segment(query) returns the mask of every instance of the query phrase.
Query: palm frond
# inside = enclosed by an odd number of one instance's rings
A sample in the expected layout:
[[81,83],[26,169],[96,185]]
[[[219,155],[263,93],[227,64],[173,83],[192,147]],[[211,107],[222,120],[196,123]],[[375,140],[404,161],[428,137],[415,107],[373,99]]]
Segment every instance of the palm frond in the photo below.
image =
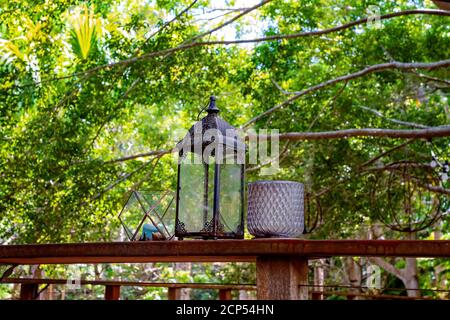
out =
[[71,40],[70,40],[73,50],[78,57],[83,60],[86,60],[92,52],[96,49],[97,39],[97,22],[94,16],[93,10],[88,9],[86,5],[82,12],[81,12],[71,19],[72,28],[70,32],[71,36]]
[[12,42],[8,40],[4,39],[0,39],[0,60],[3,65],[4,63],[8,64],[17,59],[23,61],[24,59],[24,54],[20,51],[19,47]]

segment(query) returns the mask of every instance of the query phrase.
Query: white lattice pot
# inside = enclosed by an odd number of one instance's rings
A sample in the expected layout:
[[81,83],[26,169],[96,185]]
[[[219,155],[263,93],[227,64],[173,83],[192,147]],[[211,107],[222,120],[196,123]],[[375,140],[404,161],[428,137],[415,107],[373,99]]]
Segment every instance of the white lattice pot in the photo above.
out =
[[248,184],[248,212],[247,219],[249,232],[256,237],[297,237],[303,233],[304,227],[304,184],[291,181],[276,181],[258,181]]

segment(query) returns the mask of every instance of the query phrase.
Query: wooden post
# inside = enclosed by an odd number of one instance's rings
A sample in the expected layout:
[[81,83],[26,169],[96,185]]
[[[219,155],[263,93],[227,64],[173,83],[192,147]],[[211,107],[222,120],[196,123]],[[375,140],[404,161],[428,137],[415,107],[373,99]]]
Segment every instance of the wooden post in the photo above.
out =
[[312,300],[323,300],[323,292],[319,291],[313,291],[311,295]]
[[219,300],[232,300],[232,294],[231,289],[220,289],[219,292]]
[[257,296],[258,300],[308,300],[308,261],[306,258],[290,257],[262,256],[257,258],[256,269],[257,267]]
[[347,294],[346,296],[347,300],[355,300],[356,297],[355,294]]
[[312,293],[311,291],[311,296],[312,300],[323,300],[324,281],[325,275],[323,266],[324,262],[323,258],[315,261],[314,268],[314,285]]
[[34,300],[38,298],[38,284],[29,284],[31,283],[25,284],[21,284],[20,293],[20,300]]
[[106,285],[105,288],[105,300],[119,300],[120,298],[120,285]]
[[182,288],[170,287],[168,289],[168,300],[180,300],[182,294],[181,289]]

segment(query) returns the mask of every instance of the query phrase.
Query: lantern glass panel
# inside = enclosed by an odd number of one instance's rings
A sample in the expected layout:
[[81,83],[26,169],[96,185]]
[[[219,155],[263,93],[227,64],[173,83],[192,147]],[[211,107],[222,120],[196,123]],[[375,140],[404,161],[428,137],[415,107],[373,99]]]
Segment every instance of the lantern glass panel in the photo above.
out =
[[183,223],[186,232],[198,232],[205,227],[205,222],[212,220],[212,212],[213,200],[211,195],[205,192],[205,183],[208,182],[208,190],[213,190],[213,164],[211,169],[207,171],[208,167],[201,160],[201,156],[195,153],[188,153],[184,159],[180,162],[179,211],[179,221]]
[[213,218],[214,195],[214,179],[215,161],[214,157],[210,156],[208,162],[207,166],[208,170],[208,180],[207,199],[208,197],[207,205],[207,209],[208,215],[205,214],[203,220],[203,226],[206,230],[210,224],[211,225]]
[[241,212],[242,208],[241,195],[241,179],[242,165],[236,164],[229,164],[225,163],[220,166],[220,211],[221,221],[225,228],[225,232],[235,232],[238,230],[241,223]]

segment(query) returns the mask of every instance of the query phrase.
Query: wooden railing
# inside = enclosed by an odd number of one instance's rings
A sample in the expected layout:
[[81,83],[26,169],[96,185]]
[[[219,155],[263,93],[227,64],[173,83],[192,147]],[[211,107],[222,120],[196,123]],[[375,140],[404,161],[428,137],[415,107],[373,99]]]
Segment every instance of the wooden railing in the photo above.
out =
[[[232,292],[235,291],[257,291],[256,285],[240,284],[224,284],[202,283],[173,283],[153,282],[131,281],[93,280],[81,280],[37,278],[8,278],[0,281],[0,284],[20,284],[20,300],[33,300],[40,299],[44,291],[49,288],[49,285],[56,285],[85,286],[87,285],[104,287],[104,296],[105,300],[120,300],[121,287],[140,287],[167,288],[167,300],[178,300],[182,299],[182,289],[209,290],[217,290],[219,300],[232,300]],[[313,289],[309,292],[311,300],[322,300],[329,296],[340,297],[350,300],[357,298],[376,300],[419,300],[433,300],[433,298],[427,297],[413,297],[385,294],[367,294],[363,293],[357,294],[346,291],[314,291],[315,285],[307,286]],[[40,285],[45,285],[42,289],[39,288]]]
[[[288,239],[259,239],[257,240],[200,240],[132,242],[95,243],[27,245],[8,245],[0,246],[0,264],[44,264],[131,263],[162,262],[256,262],[257,294],[258,299],[308,299],[310,292],[308,282],[308,260],[312,259],[337,256],[415,257],[450,258],[450,241],[394,240],[310,240]],[[106,297],[112,298],[117,297],[120,290],[120,284],[110,284],[109,289],[105,290]],[[177,293],[173,288],[168,298],[177,298]],[[229,298],[229,291],[222,291],[222,298]],[[233,290],[232,286],[222,290]]]
[[232,291],[256,291],[256,285],[234,284],[222,284],[200,283],[166,283],[158,282],[126,281],[91,280],[77,280],[55,279],[7,278],[0,281],[0,284],[20,284],[20,300],[33,300],[39,298],[39,285],[78,285],[83,286],[87,285],[100,286],[105,286],[104,294],[105,300],[118,300],[120,297],[121,287],[151,287],[168,288],[167,296],[168,300],[179,300],[181,296],[181,289],[218,290],[219,300],[232,300]]

